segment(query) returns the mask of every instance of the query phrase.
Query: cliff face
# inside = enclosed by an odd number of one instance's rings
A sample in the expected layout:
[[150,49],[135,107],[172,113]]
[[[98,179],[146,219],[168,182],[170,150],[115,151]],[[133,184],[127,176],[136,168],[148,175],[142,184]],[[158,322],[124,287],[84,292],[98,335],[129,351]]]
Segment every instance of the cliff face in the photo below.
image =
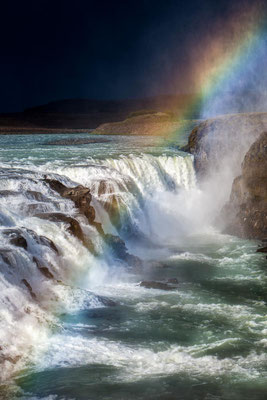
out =
[[218,211],[222,210],[217,221],[222,229],[227,233],[246,238],[262,239],[267,238],[267,121],[267,113],[249,113],[247,114],[226,115],[205,121],[195,127],[191,133],[187,145],[182,149],[193,154],[198,181],[205,191],[208,191]]
[[243,237],[261,239],[267,238],[267,132],[263,132],[260,136],[252,145],[246,154],[242,166],[242,174],[235,179],[232,186],[232,190],[230,200],[223,209],[222,213],[228,224],[226,228],[226,232],[232,234]]
[[182,149],[194,155],[195,167],[200,180],[205,179],[208,175],[228,169],[232,171],[233,175],[231,182],[232,183],[233,178],[240,174],[240,167],[245,154],[251,145],[263,131],[267,130],[267,113],[248,113],[246,114],[237,114],[221,116],[207,120],[203,122],[193,129],[189,137],[188,144]]

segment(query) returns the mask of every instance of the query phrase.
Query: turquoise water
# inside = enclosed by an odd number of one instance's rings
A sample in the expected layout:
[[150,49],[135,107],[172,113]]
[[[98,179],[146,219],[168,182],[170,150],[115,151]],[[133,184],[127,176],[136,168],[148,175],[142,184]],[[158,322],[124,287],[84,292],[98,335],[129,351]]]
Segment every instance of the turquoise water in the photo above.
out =
[[[158,138],[145,137],[108,137],[110,142],[71,146],[48,146],[46,140],[64,137],[60,135],[1,136],[1,161],[2,187],[24,192],[27,185],[50,195],[38,180],[43,173],[56,174],[65,180],[90,186],[94,192],[95,177],[112,181],[118,191],[117,183],[132,181],[132,186],[127,183],[129,192],[115,192],[121,197],[130,216],[125,223],[137,225],[139,236],[125,238],[128,248],[145,261],[142,269],[132,269],[110,257],[100,257],[96,260],[62,230],[52,224],[41,226],[40,221],[25,212],[16,198],[2,204],[7,210],[12,200],[12,215],[18,226],[28,226],[54,240],[61,249],[61,260],[56,260],[65,272],[59,271],[60,277],[73,288],[65,294],[57,291],[62,311],[55,307],[48,310],[47,301],[40,304],[40,316],[43,309],[54,317],[45,334],[35,324],[33,328],[39,337],[34,348],[30,350],[25,363],[13,376],[13,380],[1,387],[3,398],[75,400],[100,399],[208,399],[259,400],[267,398],[267,329],[266,306],[267,297],[266,260],[262,254],[256,253],[258,243],[224,235],[204,219],[196,221],[204,203],[194,212],[199,196],[192,167],[192,160],[174,148],[165,147]],[[138,286],[141,281],[167,282],[176,278],[177,282],[171,292]],[[85,292],[114,301],[110,305],[85,300]],[[133,184],[137,185],[142,201],[135,202],[136,191],[131,192]],[[50,294],[51,283],[44,282],[40,289]],[[98,216],[106,230],[108,226],[104,212]],[[65,212],[71,212],[70,204],[64,203]],[[123,236],[123,230],[115,226],[117,233]],[[17,177],[24,182],[22,186],[17,183]],[[192,207],[191,196],[196,196]]]
[[[164,153],[174,153],[177,149],[165,146],[163,138],[148,136],[121,136],[117,135],[113,136],[105,136],[82,134],[40,134],[38,135],[3,135],[0,137],[1,153],[1,160],[16,163],[21,161],[27,163],[45,164],[50,161],[63,160],[67,163],[71,163],[78,160],[89,160],[90,157],[97,158],[103,158],[107,156],[116,157],[122,154],[138,154],[143,151],[157,155]],[[71,140],[76,138],[87,139],[99,139],[106,140],[106,142],[61,146],[63,145],[49,145],[49,142],[60,140]],[[185,143],[183,138],[178,145]]]

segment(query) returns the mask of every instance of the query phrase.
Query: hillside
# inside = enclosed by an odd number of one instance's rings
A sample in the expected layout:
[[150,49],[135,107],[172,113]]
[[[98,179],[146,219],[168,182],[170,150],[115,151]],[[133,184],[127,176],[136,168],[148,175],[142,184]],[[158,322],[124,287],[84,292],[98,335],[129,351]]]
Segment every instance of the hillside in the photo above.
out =
[[0,114],[0,133],[46,133],[57,131],[74,130],[75,131],[95,129],[101,124],[111,122],[116,122],[124,120],[132,113],[141,110],[146,110],[150,112],[167,112],[178,113],[192,97],[192,95],[181,95],[175,96],[168,95],[145,98],[141,99],[110,100],[78,99],[70,99],[51,102],[47,104],[25,109],[24,112]]

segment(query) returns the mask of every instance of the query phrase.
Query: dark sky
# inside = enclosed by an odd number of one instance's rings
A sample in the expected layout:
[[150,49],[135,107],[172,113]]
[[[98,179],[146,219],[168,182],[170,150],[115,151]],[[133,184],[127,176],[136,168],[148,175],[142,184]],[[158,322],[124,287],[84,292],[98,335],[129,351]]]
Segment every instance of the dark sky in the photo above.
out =
[[[1,2],[0,40],[1,44],[0,82],[1,86],[0,111],[20,111],[26,107],[64,98],[120,98],[139,97],[165,93],[190,91],[190,87],[185,87],[182,77],[188,62],[192,46],[198,46],[201,36],[209,35],[209,27],[228,17],[234,7],[248,3],[240,0],[152,0],[134,1],[48,0],[20,1],[7,0]],[[182,78],[174,84],[171,78],[174,74]]]

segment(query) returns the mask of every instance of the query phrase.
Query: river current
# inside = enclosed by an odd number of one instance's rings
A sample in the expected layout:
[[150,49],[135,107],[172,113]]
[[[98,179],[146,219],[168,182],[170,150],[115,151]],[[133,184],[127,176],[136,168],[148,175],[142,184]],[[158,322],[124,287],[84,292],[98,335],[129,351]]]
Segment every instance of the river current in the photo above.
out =
[[[125,399],[238,400],[267,399],[267,329],[266,306],[267,295],[266,260],[262,254],[256,252],[258,243],[223,234],[214,225],[219,208],[215,201],[216,187],[212,196],[199,188],[194,169],[192,156],[165,145],[160,138],[111,136],[89,138],[96,139],[96,143],[67,145],[48,145],[49,140],[70,139],[75,135],[9,135],[0,137],[0,347],[1,354],[0,387],[0,399],[50,400]],[[44,177],[57,180],[70,187],[80,184],[90,188],[93,198],[92,203],[96,211],[96,219],[107,233],[118,236],[125,241],[128,251],[143,260],[143,267],[135,268],[118,259],[108,250],[96,229],[81,217],[77,217],[84,233],[93,242],[98,254],[94,255],[75,237],[68,232],[64,223],[37,218],[39,213],[61,213],[76,217],[77,211],[71,201],[61,197],[46,184]],[[27,249],[13,245],[7,232],[16,229],[22,232],[27,241]],[[54,279],[49,279],[36,268],[36,257],[52,272]],[[139,284],[143,282],[161,282],[174,290],[166,290]],[[35,237],[45,237],[54,242],[58,249],[58,254],[45,243]],[[116,218],[112,218],[107,209],[116,202]],[[74,137],[88,138],[87,134]]]

